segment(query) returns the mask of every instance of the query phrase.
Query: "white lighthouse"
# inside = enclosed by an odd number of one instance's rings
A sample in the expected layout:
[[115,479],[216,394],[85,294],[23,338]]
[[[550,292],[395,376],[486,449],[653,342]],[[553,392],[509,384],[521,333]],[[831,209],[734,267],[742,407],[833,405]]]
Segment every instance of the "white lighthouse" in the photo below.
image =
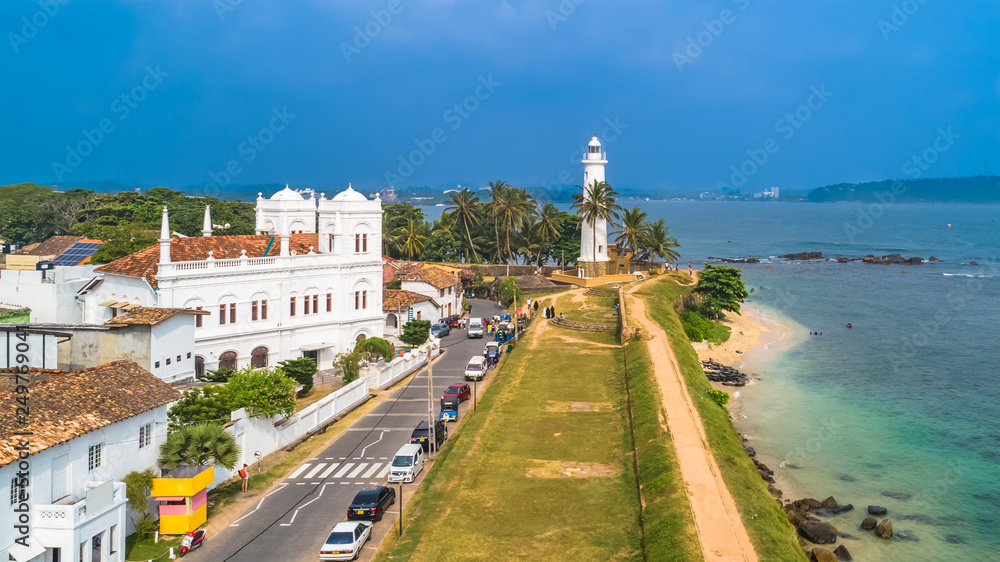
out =
[[[585,221],[582,226],[581,239],[581,253],[579,261],[579,276],[588,278],[601,277],[606,275],[609,260],[607,248],[607,225],[605,220],[599,218],[591,228]],[[596,133],[589,143],[587,153],[582,161],[584,165],[584,188],[588,187],[595,183],[605,182],[605,167],[607,163],[606,154],[602,152],[599,140]]]

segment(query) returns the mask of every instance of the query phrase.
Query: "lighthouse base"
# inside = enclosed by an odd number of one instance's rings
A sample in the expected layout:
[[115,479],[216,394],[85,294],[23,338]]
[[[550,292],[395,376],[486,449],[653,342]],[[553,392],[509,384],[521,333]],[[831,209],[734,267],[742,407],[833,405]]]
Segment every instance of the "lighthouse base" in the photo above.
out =
[[591,262],[580,260],[578,263],[578,269],[583,271],[581,277],[588,278],[594,278],[605,277],[607,274],[607,262],[602,261],[596,262]]

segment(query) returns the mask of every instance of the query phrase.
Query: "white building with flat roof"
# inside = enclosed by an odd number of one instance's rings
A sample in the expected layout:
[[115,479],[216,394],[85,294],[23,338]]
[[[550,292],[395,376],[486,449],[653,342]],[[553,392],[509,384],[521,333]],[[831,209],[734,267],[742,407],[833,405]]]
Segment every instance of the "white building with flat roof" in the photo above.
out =
[[287,187],[269,198],[257,197],[256,235],[213,236],[210,210],[206,209],[203,237],[170,238],[168,210],[164,209],[159,244],[95,269],[98,277],[85,288],[84,323],[105,323],[126,307],[188,308],[210,312],[195,319],[195,370],[199,375],[206,369],[275,365],[278,361],[305,356],[313,357],[321,367],[327,367],[338,353],[350,351],[358,340],[383,335],[381,233],[381,200],[370,200],[350,187],[331,199],[305,197]]

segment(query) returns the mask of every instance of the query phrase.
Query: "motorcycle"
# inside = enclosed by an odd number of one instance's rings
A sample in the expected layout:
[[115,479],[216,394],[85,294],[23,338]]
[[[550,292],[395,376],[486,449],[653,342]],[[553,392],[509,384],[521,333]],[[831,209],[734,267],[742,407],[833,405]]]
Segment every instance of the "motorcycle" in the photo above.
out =
[[194,549],[202,545],[206,532],[205,528],[200,530],[189,532],[182,540],[180,547],[180,555],[182,556]]

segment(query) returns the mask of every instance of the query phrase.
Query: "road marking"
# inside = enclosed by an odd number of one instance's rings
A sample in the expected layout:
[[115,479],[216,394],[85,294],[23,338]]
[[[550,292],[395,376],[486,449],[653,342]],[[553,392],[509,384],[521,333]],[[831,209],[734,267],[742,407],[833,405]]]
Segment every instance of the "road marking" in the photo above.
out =
[[[323,487],[322,487],[320,492],[317,497],[318,498],[322,496],[324,491],[325,491],[326,486],[330,484],[323,484]],[[320,483],[315,483],[318,484]]]
[[378,439],[366,445],[365,446],[362,450],[358,458],[363,457],[367,448],[378,443],[382,441],[385,431],[382,431],[379,436]]
[[353,467],[355,463],[347,463],[343,465],[342,469],[337,472],[333,477],[336,478],[341,478]]
[[379,473],[377,477],[380,479],[386,477],[389,472],[391,468],[391,464],[390,463],[386,463],[386,465],[384,469]]
[[298,482],[300,483],[296,483],[296,485],[304,485],[307,483],[303,482]]
[[381,465],[383,463],[374,463],[371,467],[363,476],[363,478],[370,478],[378,469]]
[[388,460],[388,457],[381,457],[378,459],[383,460]]
[[326,460],[335,460],[335,458],[331,457],[327,457]]
[[340,463],[334,463],[326,469],[323,473],[318,476],[321,478],[327,478],[339,465],[340,467]]
[[310,463],[305,463],[295,470],[288,478],[291,479],[295,478],[298,476],[307,469],[312,464]]
[[328,464],[326,463],[319,463],[317,466],[307,473],[307,474],[303,477],[308,479],[311,478],[317,474],[320,470]]
[[346,482],[340,482],[339,484],[343,485],[347,485],[351,483],[344,481]]
[[283,482],[278,488],[271,492],[263,496],[254,509],[250,512],[241,517],[229,525],[232,527],[239,526],[239,521],[240,521],[251,515],[258,510],[259,510],[263,503],[266,498],[281,490],[289,484]]
[[369,463],[360,463],[355,470],[354,470],[346,477],[349,478],[354,478],[363,471],[364,468],[368,466]]
[[319,495],[317,497],[304,504],[300,507],[296,509],[289,523],[282,523],[281,526],[291,526],[294,522],[295,518],[296,518],[299,511],[319,499]]

